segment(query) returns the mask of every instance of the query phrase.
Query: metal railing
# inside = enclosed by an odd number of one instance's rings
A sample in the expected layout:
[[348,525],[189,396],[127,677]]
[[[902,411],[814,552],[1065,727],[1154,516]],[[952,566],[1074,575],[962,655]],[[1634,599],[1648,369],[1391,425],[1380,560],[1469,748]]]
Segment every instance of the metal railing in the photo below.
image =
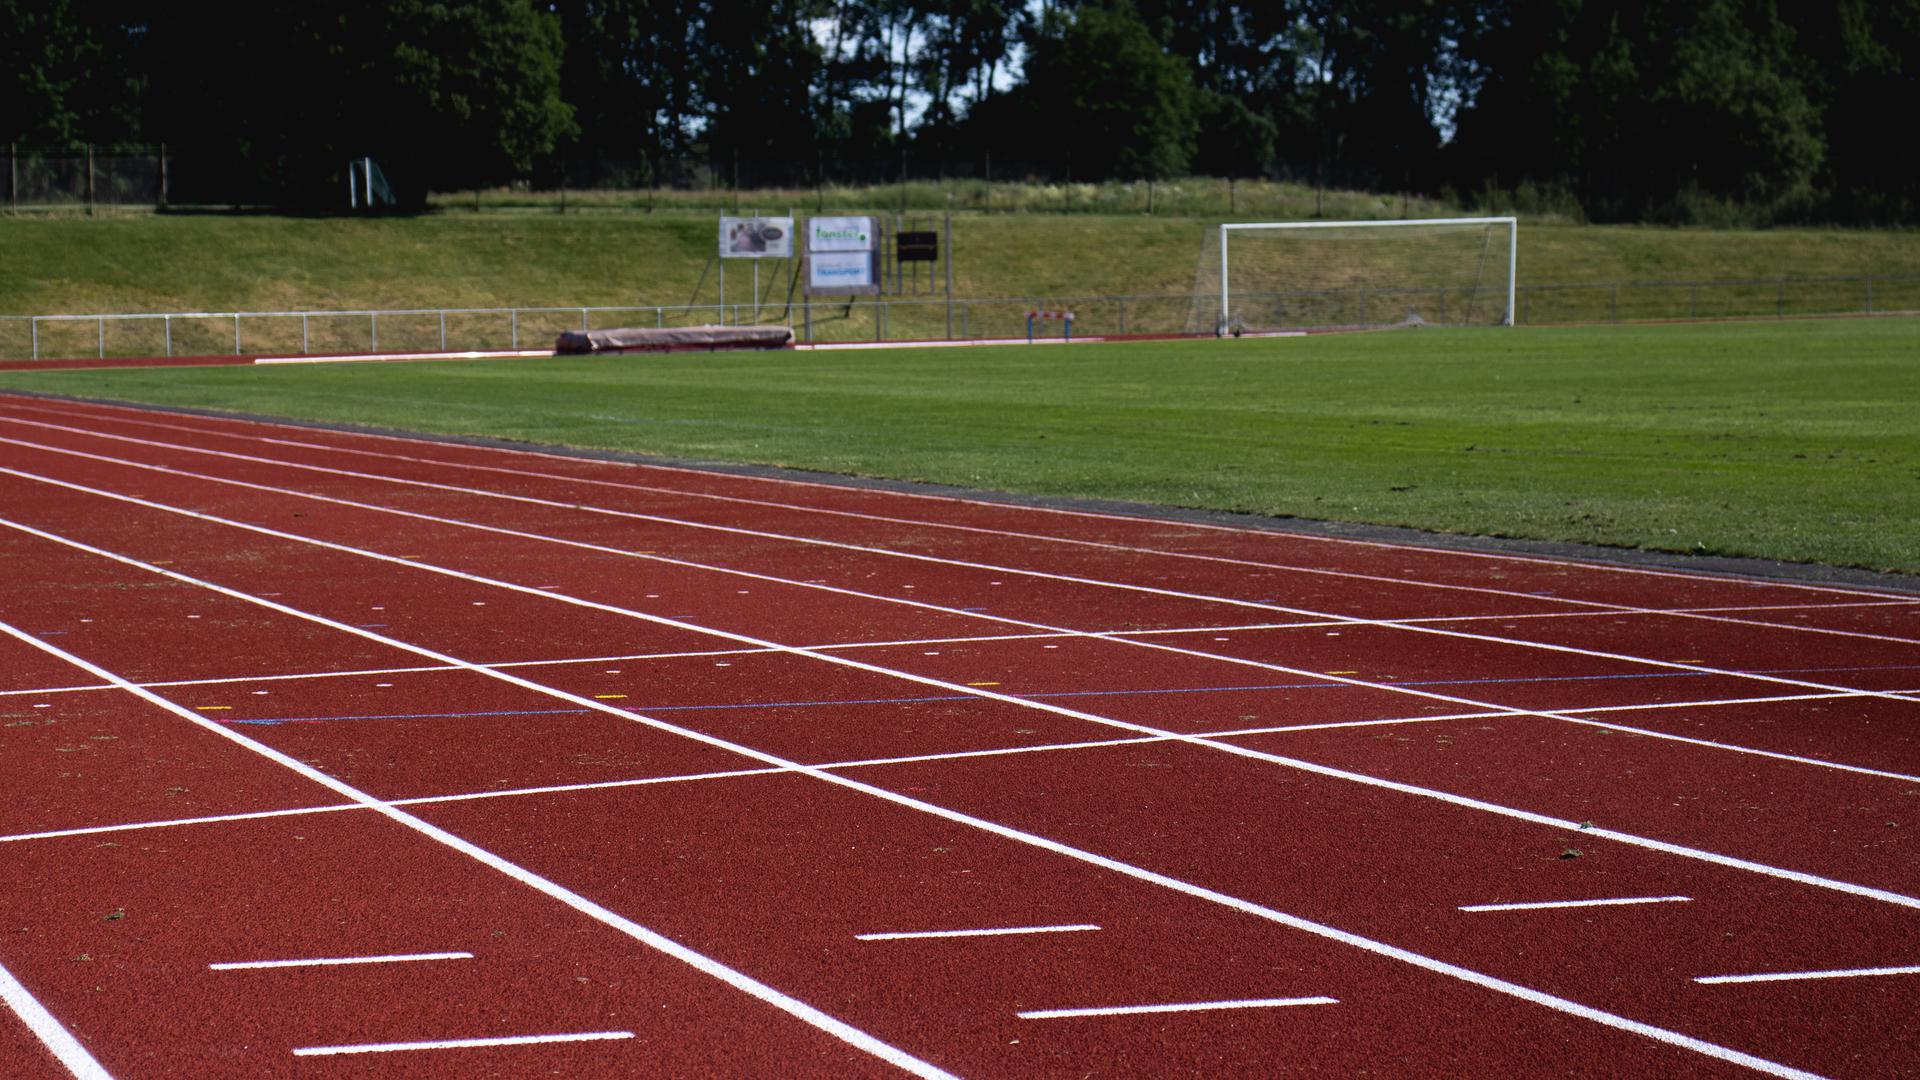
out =
[[[983,298],[885,297],[764,304],[470,308],[391,310],[204,312],[0,316],[0,357],[41,359],[120,356],[291,355],[520,350],[549,347],[563,331],[632,326],[677,327],[715,323],[792,325],[801,341],[1025,339],[1030,309],[1073,310],[1075,337],[1209,331],[1219,298],[1213,293]],[[1920,275],[1862,275],[1837,277],[1519,285],[1515,321],[1527,325],[1920,312]],[[1450,302],[1446,290],[1374,289],[1273,292],[1235,298],[1271,309],[1279,325],[1323,325],[1332,310],[1359,311],[1359,324],[1403,321],[1410,312],[1441,323]]]

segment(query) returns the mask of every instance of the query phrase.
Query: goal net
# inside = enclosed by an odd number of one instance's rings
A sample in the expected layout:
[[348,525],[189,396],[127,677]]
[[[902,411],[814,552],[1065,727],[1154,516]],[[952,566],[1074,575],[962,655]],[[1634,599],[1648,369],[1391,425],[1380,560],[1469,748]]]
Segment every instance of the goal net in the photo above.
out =
[[1339,222],[1237,223],[1210,230],[1197,274],[1188,332],[1230,334],[1272,331],[1426,325],[1487,326],[1513,325],[1517,224],[1513,217]]

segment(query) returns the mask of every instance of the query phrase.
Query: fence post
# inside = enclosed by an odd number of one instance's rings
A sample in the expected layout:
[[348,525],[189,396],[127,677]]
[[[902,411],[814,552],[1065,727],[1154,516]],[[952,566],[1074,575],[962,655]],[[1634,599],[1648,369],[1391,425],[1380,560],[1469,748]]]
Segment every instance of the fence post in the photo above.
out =
[[239,313],[234,313],[234,355],[239,355],[241,351],[241,319]]
[[440,347],[440,351],[445,352],[447,348],[446,327],[446,313],[444,309],[439,312]]
[[97,332],[97,357],[104,359],[104,328],[105,318],[102,316],[96,318]]
[[33,317],[30,322],[30,327],[32,347],[32,359],[39,359],[38,344],[38,317]]
[[378,352],[377,325],[378,312],[370,312],[370,343],[369,352]]
[[166,355],[171,358],[172,354],[171,321],[171,315],[164,316],[163,327],[166,350]]
[[309,324],[310,316],[306,313],[302,313],[301,317],[302,325],[302,355],[308,353],[310,348],[310,339]]

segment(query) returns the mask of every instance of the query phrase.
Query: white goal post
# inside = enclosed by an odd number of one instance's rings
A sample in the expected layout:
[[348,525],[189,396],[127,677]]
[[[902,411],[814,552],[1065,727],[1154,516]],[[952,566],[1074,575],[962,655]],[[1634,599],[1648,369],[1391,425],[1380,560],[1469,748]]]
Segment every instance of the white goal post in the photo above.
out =
[[[1514,216],[1375,221],[1230,223],[1218,226],[1219,306],[1212,329],[1219,335],[1290,330],[1431,325],[1514,325],[1517,266],[1517,220]],[[1210,276],[1203,256],[1202,277]]]

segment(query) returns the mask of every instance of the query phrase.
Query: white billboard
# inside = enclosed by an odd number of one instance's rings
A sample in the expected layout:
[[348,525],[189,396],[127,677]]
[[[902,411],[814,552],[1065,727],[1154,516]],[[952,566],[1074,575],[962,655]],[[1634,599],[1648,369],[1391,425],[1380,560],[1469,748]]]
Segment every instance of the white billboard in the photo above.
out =
[[793,254],[793,217],[730,217],[722,216],[720,220],[719,253],[722,258],[791,258]]
[[817,217],[810,219],[807,249],[810,253],[833,252],[865,252],[873,250],[874,244],[873,218],[863,217]]
[[872,254],[864,251],[812,253],[808,259],[808,288],[811,293],[860,292],[872,290],[875,286]]

